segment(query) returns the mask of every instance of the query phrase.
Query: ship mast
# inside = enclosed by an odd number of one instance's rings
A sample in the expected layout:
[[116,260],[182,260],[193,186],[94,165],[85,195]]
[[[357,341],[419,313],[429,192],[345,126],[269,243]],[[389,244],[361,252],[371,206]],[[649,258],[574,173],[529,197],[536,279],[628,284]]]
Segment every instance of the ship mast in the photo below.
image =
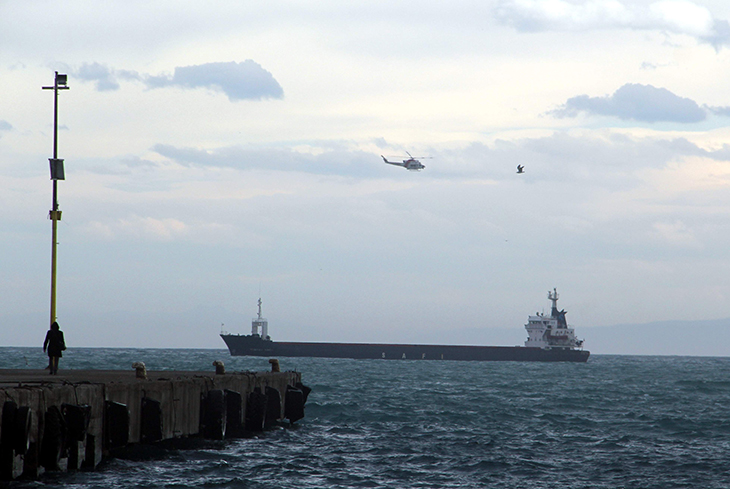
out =
[[252,322],[252,335],[256,336],[259,335],[259,329],[260,331],[260,335],[262,339],[268,339],[268,323],[266,319],[262,317],[262,301],[260,297],[258,300],[258,316]]
[[554,288],[553,292],[548,291],[548,299],[552,302],[551,317],[556,318],[558,315],[557,305],[557,301],[559,296],[556,290],[556,288]]

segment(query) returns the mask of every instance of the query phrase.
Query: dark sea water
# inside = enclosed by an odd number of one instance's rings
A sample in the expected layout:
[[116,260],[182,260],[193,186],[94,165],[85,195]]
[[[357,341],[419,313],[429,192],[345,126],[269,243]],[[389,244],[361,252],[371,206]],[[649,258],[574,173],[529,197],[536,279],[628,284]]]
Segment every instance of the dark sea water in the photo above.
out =
[[[396,360],[345,360],[279,358],[283,369],[302,371],[304,383],[313,388],[306,409],[306,418],[293,429],[278,428],[255,438],[203,443],[194,448],[156,450],[151,456],[108,460],[97,471],[46,476],[41,482],[14,482],[12,487],[129,488],[586,488],[730,488],[730,358],[610,356],[592,356],[587,364],[551,364],[500,362],[451,362]],[[212,370],[212,360],[223,359],[228,370],[268,370],[267,358],[230,357],[226,350],[71,349],[64,353],[60,368],[130,368],[133,361],[144,361],[149,369]],[[1,368],[42,368],[47,360],[39,349],[2,348]]]

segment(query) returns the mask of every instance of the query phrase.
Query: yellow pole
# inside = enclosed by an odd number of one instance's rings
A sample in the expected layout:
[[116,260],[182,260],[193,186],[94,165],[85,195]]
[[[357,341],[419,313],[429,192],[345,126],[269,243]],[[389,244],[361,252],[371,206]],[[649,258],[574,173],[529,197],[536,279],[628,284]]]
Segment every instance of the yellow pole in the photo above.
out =
[[53,145],[53,158],[50,162],[51,166],[51,178],[53,182],[53,196],[52,209],[49,214],[52,221],[52,251],[51,290],[50,324],[56,321],[56,292],[57,258],[57,221],[61,220],[61,212],[58,208],[57,193],[57,180],[65,178],[63,172],[63,160],[57,160],[57,137],[58,115],[58,90],[67,90],[66,81],[67,75],[55,72],[54,86],[42,87],[45,90],[54,90],[54,122]]
[[57,226],[56,211],[51,211],[52,229],[52,259],[51,282],[51,293],[50,316],[50,325],[57,320],[56,312],[56,280],[57,258]]

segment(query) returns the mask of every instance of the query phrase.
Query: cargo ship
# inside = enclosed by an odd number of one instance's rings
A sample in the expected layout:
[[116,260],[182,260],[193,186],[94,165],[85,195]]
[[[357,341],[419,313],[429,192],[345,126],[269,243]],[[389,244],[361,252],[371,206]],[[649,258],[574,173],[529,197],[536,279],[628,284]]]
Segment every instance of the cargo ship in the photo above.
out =
[[468,361],[519,361],[552,362],[587,362],[590,352],[583,349],[583,340],[578,339],[573,328],[568,326],[566,319],[566,311],[557,309],[558,294],[557,289],[547,293],[552,304],[550,317],[539,313],[529,317],[525,326],[528,336],[524,346],[487,346],[363,343],[297,342],[273,342],[268,333],[268,322],[262,315],[262,300],[258,299],[258,317],[252,320],[251,335],[220,333],[232,356],[309,357],[367,359],[457,360]]

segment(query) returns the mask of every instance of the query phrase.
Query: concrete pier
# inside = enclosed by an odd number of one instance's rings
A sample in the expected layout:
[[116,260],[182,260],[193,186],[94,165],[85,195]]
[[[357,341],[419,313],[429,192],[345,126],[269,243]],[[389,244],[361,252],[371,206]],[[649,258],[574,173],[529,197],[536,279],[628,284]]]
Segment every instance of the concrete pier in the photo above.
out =
[[308,389],[301,385],[301,372],[230,372],[226,373],[177,371],[134,371],[66,370],[52,376],[45,370],[27,370],[0,370],[0,405],[2,409],[0,428],[0,479],[37,478],[46,470],[67,470],[92,469],[116,449],[132,444],[149,443],[193,436],[204,436],[217,439],[241,435],[246,428],[250,431],[259,431],[276,420],[296,421],[302,417]]

